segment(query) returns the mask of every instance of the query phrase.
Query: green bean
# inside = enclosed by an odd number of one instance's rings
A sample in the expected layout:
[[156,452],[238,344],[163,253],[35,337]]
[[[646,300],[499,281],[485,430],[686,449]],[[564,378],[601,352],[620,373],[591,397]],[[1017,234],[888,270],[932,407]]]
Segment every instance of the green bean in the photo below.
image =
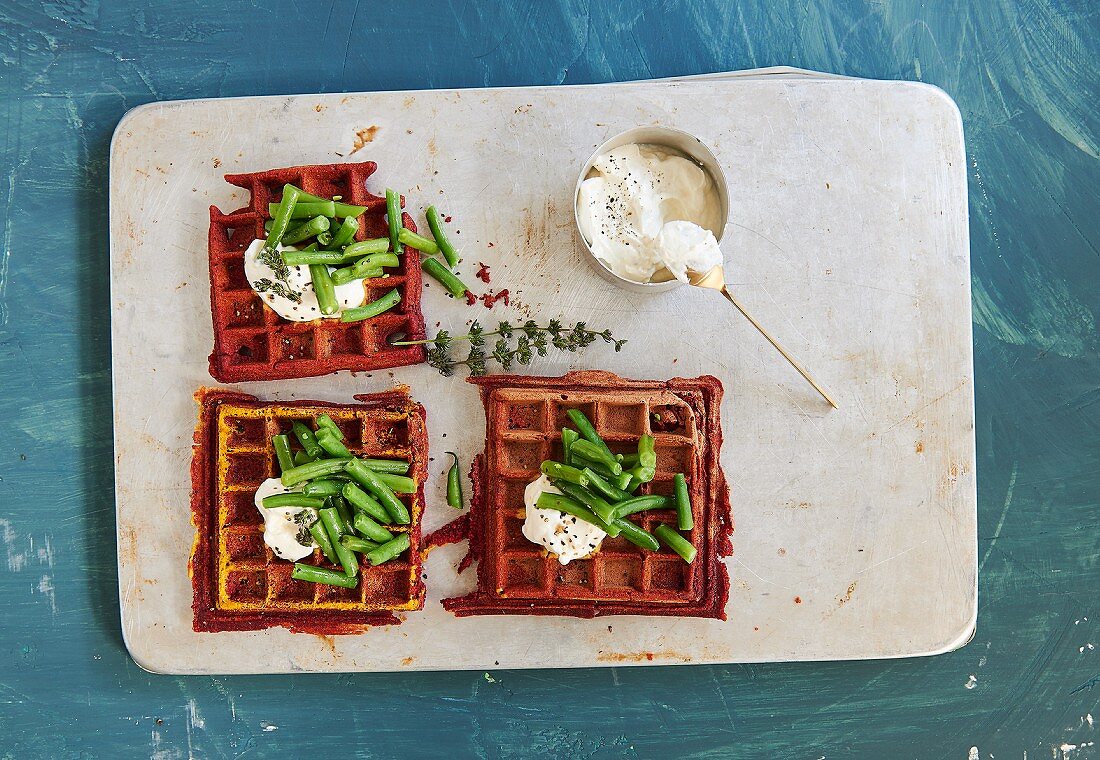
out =
[[365,465],[377,473],[385,473],[406,474],[410,467],[410,463],[406,461],[397,459],[385,459],[363,458],[359,460]]
[[657,526],[654,532],[655,536],[667,547],[683,558],[688,564],[692,563],[697,554],[696,548],[686,539],[667,525],[662,524]]
[[288,436],[284,434],[280,434],[272,437],[272,442],[280,468],[280,472],[284,472],[294,466],[293,456],[290,449],[289,440]]
[[571,448],[573,443],[579,439],[579,434],[571,428],[566,427],[562,429],[561,434],[563,449],[563,463],[569,465],[573,465]]
[[292,185],[286,184],[283,188],[282,197],[273,218],[271,228],[264,243],[263,250],[273,254],[276,250],[288,227],[295,206],[302,192]]
[[372,279],[382,277],[384,273],[381,268],[367,269],[358,269],[355,267],[345,267],[332,272],[331,276],[334,286],[341,286],[357,280]]
[[348,577],[356,577],[359,571],[358,562],[353,552],[339,542],[340,537],[345,534],[343,521],[335,506],[319,510],[319,516],[327,531],[340,564],[343,568]]
[[303,488],[303,493],[308,496],[312,496],[327,497],[341,494],[344,483],[334,479],[323,479],[311,481],[305,484]]
[[347,473],[377,497],[394,523],[403,525],[411,523],[411,518],[407,508],[396,496],[392,490],[378,478],[378,474],[358,460],[353,459],[347,465]]
[[319,431],[323,428],[329,429],[336,438],[342,442],[345,438],[344,433],[332,419],[328,414],[321,414],[316,419],[316,423]]
[[324,231],[317,233],[316,240],[316,244],[322,248],[330,246],[333,238],[331,230],[327,231]]
[[[303,202],[300,194],[299,199],[292,212],[292,218],[296,219],[303,218],[308,218],[316,216],[335,217],[335,205],[332,200],[324,201],[307,201]],[[268,210],[270,216],[274,217],[277,212],[278,204],[269,203]]]
[[400,205],[400,196],[394,191],[388,188],[385,191],[390,249],[395,253],[402,253],[401,243],[399,239],[399,230],[403,227],[402,218],[402,213]]
[[396,493],[408,494],[417,492],[417,482],[412,478],[406,476],[389,473],[377,472],[378,479]]
[[458,262],[458,254],[444,232],[443,222],[439,213],[434,205],[428,207],[426,211],[426,215],[429,227],[439,249],[443,254],[449,267],[453,270]]
[[[605,500],[585,488],[566,481],[553,481],[556,486],[565,494],[575,499],[591,510],[600,520],[607,524],[609,528],[614,529],[614,507]],[[609,535],[617,535],[619,530],[608,530]]]
[[630,471],[625,471],[616,478],[613,478],[608,480],[617,486],[620,490],[627,491],[632,478]]
[[335,210],[334,216],[341,217],[354,216],[358,216],[366,210],[366,206],[356,206],[338,202],[339,196],[335,196],[331,199],[321,197],[316,195],[310,194],[296,188],[299,192],[299,201],[314,203],[325,203],[330,201],[334,202]]
[[281,241],[283,245],[291,245],[302,241],[328,229],[330,224],[329,219],[323,216],[317,216],[287,231],[283,236]]
[[300,493],[284,493],[267,496],[263,498],[261,503],[264,509],[299,507],[314,509],[321,509],[324,505],[324,499],[305,495]]
[[298,466],[315,461],[314,458],[309,456],[307,452],[300,450],[296,452],[295,451],[293,459],[294,466]]
[[387,522],[391,519],[389,514],[377,500],[359,488],[355,483],[350,482],[343,485],[341,492],[343,496],[356,510],[366,514],[378,522]]
[[604,465],[613,475],[617,476],[623,472],[623,468],[613,454],[608,450],[606,446],[600,446],[588,440],[582,440],[575,441],[571,449],[573,453],[592,461],[598,462]]
[[343,528],[345,533],[352,533],[352,528],[353,513],[348,503],[340,494],[329,497],[330,503],[337,511],[341,519]]
[[354,205],[338,202],[334,202],[335,208],[335,216],[341,218],[357,217],[367,211],[365,206]]
[[349,577],[348,575],[321,567],[302,563],[295,563],[291,575],[292,579],[348,588],[355,588],[358,584],[358,577]]
[[615,505],[615,516],[619,518],[639,512],[650,510],[663,509],[667,508],[671,500],[667,497],[658,495],[644,495],[631,498],[620,502]]
[[365,512],[360,512],[355,515],[353,523],[354,529],[366,538],[380,543],[384,543],[390,540],[394,537],[392,533],[370,517]]
[[589,509],[577,500],[565,495],[542,492],[536,502],[536,507],[540,509],[556,510],[575,517],[595,526],[611,535],[608,530],[611,526],[601,520]]
[[401,297],[396,287],[374,301],[359,307],[344,310],[341,316],[341,321],[346,323],[360,321],[377,316],[400,304]]
[[448,270],[439,260],[432,258],[425,258],[421,263],[422,270],[434,278],[448,290],[454,297],[458,298],[463,297],[469,289],[462,281]]
[[339,304],[336,298],[334,285],[331,279],[327,265],[321,264],[310,264],[309,269],[314,289],[321,313],[325,315],[333,315],[339,311]]
[[333,272],[333,281],[338,284],[343,284],[352,280],[370,277],[381,276],[383,267],[398,267],[401,263],[396,254],[387,253],[365,255],[351,266]]
[[456,452],[445,452],[453,457],[453,465],[448,469],[447,484],[447,501],[450,506],[459,509],[463,509],[463,499],[461,483],[461,477],[458,458]]
[[338,564],[338,559],[334,549],[332,543],[324,526],[320,519],[316,519],[310,525],[308,529],[314,541],[318,544],[327,560],[333,564]]
[[617,479],[621,476],[612,473],[605,463],[591,460],[582,456],[574,450],[571,453],[572,465],[580,469],[588,468],[608,479]]
[[308,456],[315,460],[323,455],[323,450],[318,444],[312,430],[302,422],[296,421],[292,424],[292,431],[299,441]]
[[614,455],[606,445],[584,413],[580,410],[575,408],[567,410],[567,414],[577,428],[582,438],[602,448],[608,457],[614,458]]
[[621,529],[621,536],[632,543],[642,548],[652,551],[657,551],[661,548],[658,541],[652,534],[638,526],[632,522],[623,518],[616,518],[613,523]]
[[685,475],[681,473],[674,475],[674,486],[678,528],[683,531],[691,530],[694,524],[693,519],[692,507]]
[[655,450],[655,438],[651,435],[643,434],[638,441],[638,465],[648,468],[655,468],[657,460]]
[[317,250],[286,250],[281,253],[284,262],[289,266],[294,266],[314,264],[326,264],[332,266],[336,266],[357,260],[361,256],[356,254],[349,255],[344,251],[328,250],[323,251]]
[[608,498],[615,502],[619,502],[629,499],[630,495],[617,488],[591,469],[585,468],[582,472],[588,477],[591,485],[598,491]]
[[284,486],[290,487],[302,482],[325,477],[344,470],[350,460],[342,458],[334,459],[319,460],[295,467],[283,473],[280,480]]
[[655,476],[655,469],[638,465],[630,470],[633,477],[639,481],[639,484],[651,482]]
[[561,480],[585,487],[589,485],[589,481],[586,475],[578,468],[549,460],[547,460],[541,463],[540,469],[542,473],[555,480]]
[[345,255],[349,257],[356,257],[374,254],[385,253],[390,250],[389,238],[373,238],[368,240],[358,241],[350,244],[344,250]]
[[363,539],[357,536],[347,534],[340,537],[340,541],[346,548],[359,553],[365,554],[379,547],[379,543]]
[[636,454],[626,454],[624,455],[616,455],[624,469],[629,469],[639,465],[639,456]]
[[430,255],[438,253],[439,249],[435,241],[422,236],[402,226],[398,234],[399,241],[405,245],[414,248]]
[[392,560],[402,553],[410,548],[410,540],[408,534],[402,533],[393,539],[367,554],[366,557],[372,566],[376,566]]
[[330,429],[322,428],[317,431],[316,438],[318,443],[330,456],[337,457],[351,457],[351,453],[343,443],[334,435]]
[[342,224],[334,234],[328,246],[332,248],[339,248],[346,245],[352,241],[359,228],[358,220],[353,216],[344,217]]

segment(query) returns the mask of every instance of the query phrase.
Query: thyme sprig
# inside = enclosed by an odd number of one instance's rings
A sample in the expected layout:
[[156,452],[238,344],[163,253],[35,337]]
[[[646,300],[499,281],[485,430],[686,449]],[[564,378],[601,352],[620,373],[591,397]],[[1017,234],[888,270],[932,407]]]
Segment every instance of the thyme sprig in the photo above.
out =
[[297,303],[301,302],[302,296],[299,292],[294,290],[282,282],[273,281],[268,278],[261,278],[253,283],[253,287],[258,293],[271,292],[277,295]]
[[285,262],[280,252],[263,247],[256,257],[258,261],[272,269],[277,279],[287,284],[290,273],[289,267]]
[[[568,352],[577,352],[600,340],[612,345],[618,353],[628,341],[615,338],[610,329],[599,331],[589,329],[583,320],[570,327],[563,326],[559,320],[550,320],[544,328],[532,319],[518,326],[506,321],[499,322],[496,330],[486,331],[476,319],[465,335],[452,336],[447,330],[440,330],[434,338],[415,341],[396,341],[392,345],[428,345],[427,362],[445,376],[452,376],[458,366],[466,366],[472,376],[486,375],[488,359],[494,361],[506,372],[515,365],[528,366],[536,356],[545,357],[551,347]],[[457,360],[452,353],[454,342],[468,340],[470,347],[465,359]],[[491,348],[486,348],[489,337],[497,337]]]

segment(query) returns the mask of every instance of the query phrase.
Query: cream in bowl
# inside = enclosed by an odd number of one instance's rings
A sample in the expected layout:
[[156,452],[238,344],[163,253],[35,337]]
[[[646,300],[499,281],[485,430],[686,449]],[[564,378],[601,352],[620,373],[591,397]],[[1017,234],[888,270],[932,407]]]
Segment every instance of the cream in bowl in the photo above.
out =
[[[641,128],[624,133],[603,145],[586,165],[576,191],[576,214],[578,229],[590,253],[606,271],[619,279],[638,285],[664,284],[674,279],[687,283],[687,271],[706,272],[723,262],[719,243],[728,211],[728,201],[716,160],[699,141],[685,133],[665,128]],[[689,154],[684,147],[697,149]]]

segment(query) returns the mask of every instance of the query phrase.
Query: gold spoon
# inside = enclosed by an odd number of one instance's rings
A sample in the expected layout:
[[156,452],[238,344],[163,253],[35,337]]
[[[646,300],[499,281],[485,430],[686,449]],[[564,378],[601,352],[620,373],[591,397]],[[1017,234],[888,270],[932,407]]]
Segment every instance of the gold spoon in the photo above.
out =
[[761,324],[756,321],[729,291],[724,280],[724,273],[722,265],[717,265],[708,272],[700,273],[688,269],[689,284],[693,286],[717,290],[737,308],[750,322],[811,385],[834,409],[839,407],[830,395],[813,379],[804,367],[781,346],[777,341]]

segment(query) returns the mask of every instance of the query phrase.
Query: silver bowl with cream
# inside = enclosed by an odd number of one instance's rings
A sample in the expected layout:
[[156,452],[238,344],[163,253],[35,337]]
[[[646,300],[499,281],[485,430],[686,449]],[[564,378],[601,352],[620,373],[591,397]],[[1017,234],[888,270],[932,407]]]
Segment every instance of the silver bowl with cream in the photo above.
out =
[[616,135],[599,146],[581,169],[574,192],[574,214],[578,233],[591,266],[605,279],[630,291],[646,293],[664,292],[683,284],[663,262],[660,252],[687,256],[667,265],[676,269],[718,256],[717,245],[721,243],[729,214],[728,190],[723,170],[711,150],[693,135],[671,127],[637,127]]

